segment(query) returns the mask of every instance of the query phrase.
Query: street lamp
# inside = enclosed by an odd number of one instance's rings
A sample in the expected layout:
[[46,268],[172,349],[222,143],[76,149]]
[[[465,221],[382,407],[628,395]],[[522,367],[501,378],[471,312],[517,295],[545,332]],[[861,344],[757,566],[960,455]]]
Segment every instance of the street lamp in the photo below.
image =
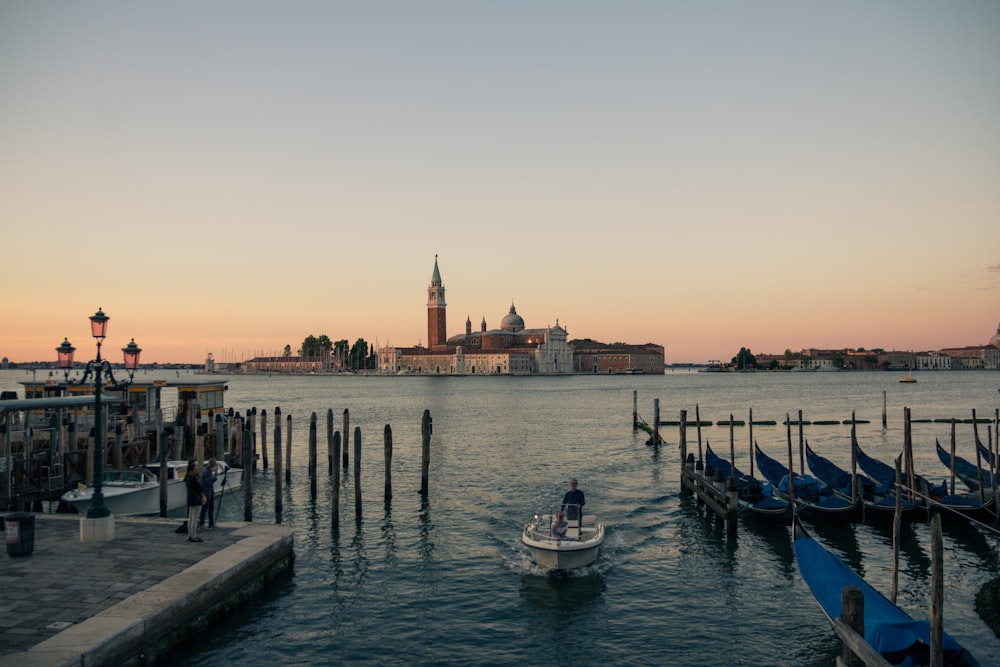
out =
[[73,385],[85,385],[93,374],[95,399],[94,418],[94,431],[93,482],[94,492],[86,514],[87,518],[96,519],[110,516],[110,512],[104,501],[103,488],[104,441],[107,436],[102,427],[101,396],[106,376],[108,389],[123,390],[131,384],[135,372],[138,368],[141,350],[133,339],[122,351],[124,355],[124,365],[129,374],[128,380],[116,381],[110,363],[101,359],[101,347],[107,331],[108,316],[100,309],[90,318],[93,336],[97,342],[97,357],[87,363],[84,375],[79,380],[69,381],[69,373],[72,368],[75,348],[66,338],[56,349],[60,368],[64,369],[67,383]]

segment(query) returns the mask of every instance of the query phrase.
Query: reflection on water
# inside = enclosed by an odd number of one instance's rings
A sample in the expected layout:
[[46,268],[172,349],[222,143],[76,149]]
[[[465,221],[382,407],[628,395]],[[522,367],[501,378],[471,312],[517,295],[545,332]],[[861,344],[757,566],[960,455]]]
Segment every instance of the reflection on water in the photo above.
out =
[[855,572],[864,577],[864,570],[863,555],[856,536],[855,524],[845,523],[838,523],[828,524],[816,523],[811,525],[814,535],[827,545],[829,549],[841,557]]
[[576,612],[600,599],[605,589],[605,582],[603,576],[596,574],[581,575],[569,572],[553,572],[546,575],[521,575],[521,596],[527,601],[542,608],[562,612]]
[[755,539],[753,547],[766,549],[773,554],[781,568],[782,573],[786,579],[796,574],[794,562],[794,552],[789,528],[781,523],[759,520],[748,516],[739,526],[739,530],[748,532],[759,539]]

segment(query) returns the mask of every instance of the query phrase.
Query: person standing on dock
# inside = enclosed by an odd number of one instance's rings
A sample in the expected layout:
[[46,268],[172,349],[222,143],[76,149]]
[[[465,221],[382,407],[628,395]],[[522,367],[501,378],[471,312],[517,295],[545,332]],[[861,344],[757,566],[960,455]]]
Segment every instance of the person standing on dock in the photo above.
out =
[[198,521],[201,508],[207,501],[197,469],[196,461],[190,459],[184,479],[187,492],[188,519],[187,523],[188,533],[188,541],[195,542],[203,542],[201,538],[197,536]]
[[585,499],[583,491],[578,488],[578,480],[574,478],[570,480],[570,489],[564,496],[562,503],[562,509],[566,514],[567,518],[573,520],[578,519],[582,513],[582,509],[585,504]]
[[206,519],[209,530],[215,527],[214,489],[217,472],[217,460],[213,457],[208,459],[202,472],[201,479],[201,483],[204,495],[207,501],[201,508],[200,515],[198,523],[200,528],[206,524]]

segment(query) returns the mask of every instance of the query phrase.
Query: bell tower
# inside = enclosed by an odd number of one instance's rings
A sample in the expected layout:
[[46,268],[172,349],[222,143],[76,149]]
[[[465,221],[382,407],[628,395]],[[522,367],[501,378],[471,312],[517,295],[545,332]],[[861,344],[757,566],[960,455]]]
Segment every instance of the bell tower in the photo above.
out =
[[442,283],[438,266],[437,255],[435,255],[435,262],[432,276],[428,291],[428,347],[432,349],[446,346],[447,341],[446,326],[446,312],[445,289]]

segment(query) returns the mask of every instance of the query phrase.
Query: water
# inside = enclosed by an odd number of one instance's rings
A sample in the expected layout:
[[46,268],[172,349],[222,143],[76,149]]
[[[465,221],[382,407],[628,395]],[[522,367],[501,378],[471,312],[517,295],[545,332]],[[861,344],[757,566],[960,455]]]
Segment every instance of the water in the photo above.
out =
[[[787,528],[756,529],[742,522],[736,539],[727,538],[723,524],[680,493],[676,427],[662,427],[668,444],[658,450],[645,445],[647,434],[631,430],[633,390],[638,392],[640,415],[652,421],[654,399],[660,399],[662,419],[675,419],[682,408],[692,421],[697,403],[703,420],[741,419],[776,420],[780,425],[753,427],[760,446],[777,458],[787,457],[786,412],[810,420],[848,419],[857,411],[859,441],[866,452],[889,461],[901,450],[903,406],[911,407],[914,419],[992,417],[1000,399],[1000,374],[985,372],[920,373],[917,384],[899,384],[893,373],[716,374],[679,372],[662,376],[490,377],[233,377],[226,404],[237,409],[267,409],[271,432],[275,405],[293,416],[292,484],[285,487],[283,523],[295,529],[295,574],[171,659],[180,665],[315,664],[381,665],[404,660],[411,664],[833,665],[840,646],[798,573]],[[517,538],[532,513],[548,509],[562,497],[569,477],[577,477],[592,509],[608,527],[607,542],[594,566],[556,576],[534,568]],[[973,651],[982,664],[1000,664],[1000,644],[973,610],[975,592],[999,571],[998,538],[976,528],[945,529],[945,629]],[[354,520],[355,489],[349,475],[342,493],[340,531],[330,530],[329,484],[321,477],[318,501],[310,502],[306,464],[309,413],[318,413],[321,457],[325,456],[326,414],[331,408],[339,431],[345,407],[363,434],[362,479],[363,519]],[[889,530],[863,525],[813,530],[813,534],[882,591],[890,591],[892,542]],[[915,617],[928,616],[930,576],[929,526],[920,524],[903,531],[899,603]],[[915,423],[912,430],[918,471],[937,481],[948,475],[934,455],[934,438],[950,443],[950,424]],[[849,426],[805,426],[805,436],[817,451],[848,468]],[[427,408],[433,417],[429,498],[420,497],[421,416]],[[256,477],[255,521],[274,522],[272,472]],[[393,431],[393,499],[383,502],[383,428],[388,423]],[[719,453],[729,451],[729,427],[707,427],[701,433]],[[746,426],[735,428],[737,465],[748,469],[749,432]],[[974,458],[971,424],[958,425],[958,455]],[[242,519],[242,498],[223,502],[222,519]],[[697,450],[696,430],[688,430],[689,450]],[[884,391],[889,427],[880,426]]]

